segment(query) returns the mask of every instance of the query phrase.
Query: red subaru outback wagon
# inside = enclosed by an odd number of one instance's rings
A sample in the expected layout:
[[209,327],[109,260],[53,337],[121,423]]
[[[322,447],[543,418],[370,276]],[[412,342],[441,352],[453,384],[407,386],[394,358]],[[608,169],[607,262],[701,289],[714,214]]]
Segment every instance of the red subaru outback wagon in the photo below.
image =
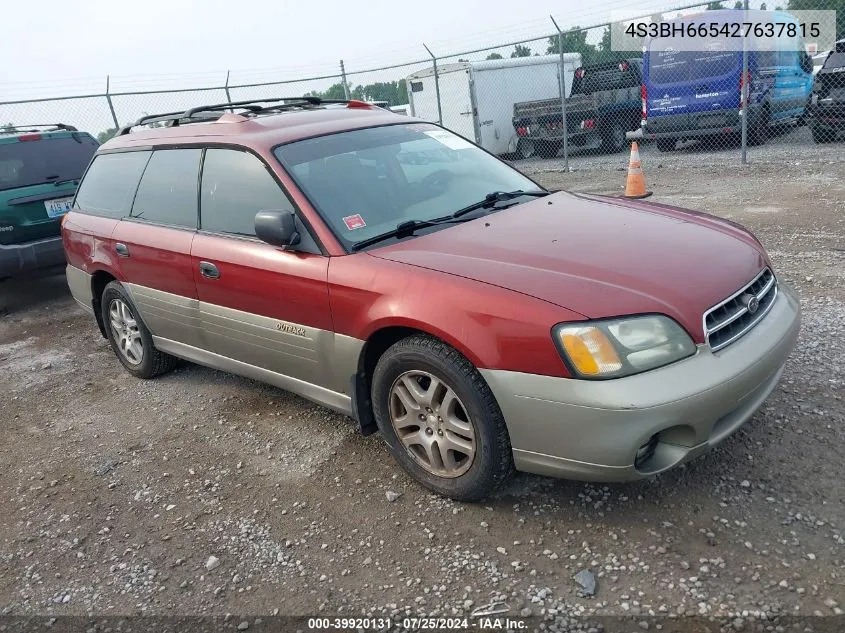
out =
[[625,481],[656,474],[703,453],[745,424],[776,385],[799,332],[799,303],[777,279],[765,250],[750,232],[724,220],[659,204],[548,191],[497,158],[443,128],[354,101],[336,103],[306,98],[217,105],[142,119],[97,150],[62,227],[72,296],[93,315],[123,366],[136,377],[149,378],[169,370],[177,357],[269,383],[354,417],[362,433],[381,432],[392,455],[411,476],[434,491],[460,500],[478,499],[499,487],[513,470],[586,480]]

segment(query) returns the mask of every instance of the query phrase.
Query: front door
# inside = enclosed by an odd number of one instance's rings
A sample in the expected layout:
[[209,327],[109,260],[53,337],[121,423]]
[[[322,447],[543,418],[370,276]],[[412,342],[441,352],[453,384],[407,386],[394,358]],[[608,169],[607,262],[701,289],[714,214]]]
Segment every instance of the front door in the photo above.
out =
[[[205,151],[200,196],[200,230],[193,242],[191,252],[193,272],[198,292],[200,317],[208,351],[223,357],[307,383],[332,389],[337,387],[329,370],[334,339],[327,284],[328,258],[317,252],[290,252],[257,240],[253,231],[256,212],[263,210],[293,210],[292,205],[262,160],[251,153],[237,149],[210,148]],[[253,375],[237,365],[233,370]],[[307,235],[303,235],[303,246],[309,243]]]

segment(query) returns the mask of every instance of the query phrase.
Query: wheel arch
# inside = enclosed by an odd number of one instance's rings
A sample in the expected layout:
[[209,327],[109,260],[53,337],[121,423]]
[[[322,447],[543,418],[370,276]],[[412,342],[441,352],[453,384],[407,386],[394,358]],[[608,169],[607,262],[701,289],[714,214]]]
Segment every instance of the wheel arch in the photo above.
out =
[[103,269],[98,269],[91,274],[92,307],[94,312],[95,319],[101,334],[105,338],[107,338],[105,327],[102,317],[102,308],[101,301],[102,295],[107,285],[112,281],[119,280],[113,274]]
[[399,341],[412,336],[421,334],[435,338],[452,347],[462,354],[476,367],[482,366],[479,358],[453,337],[429,325],[415,322],[386,322],[376,325],[368,335],[359,355],[356,373],[352,380],[352,402],[353,416],[357,420],[360,432],[364,435],[370,435],[378,430],[373,411],[371,397],[373,371],[379,359],[390,347]]

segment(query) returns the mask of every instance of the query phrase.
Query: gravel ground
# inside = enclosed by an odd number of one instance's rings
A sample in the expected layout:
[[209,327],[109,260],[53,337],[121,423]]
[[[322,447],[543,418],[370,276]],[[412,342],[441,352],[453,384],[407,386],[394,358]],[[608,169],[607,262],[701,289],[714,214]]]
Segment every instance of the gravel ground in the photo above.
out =
[[[765,158],[770,146],[752,150],[750,167],[739,167],[736,151],[710,155],[691,149],[664,156],[644,145],[644,170],[655,199],[716,214],[750,226],[770,251],[780,278],[800,294],[804,317],[800,340],[781,383],[752,421],[706,457],[651,480],[629,485],[593,485],[520,475],[497,497],[473,506],[437,498],[411,482],[388,457],[379,436],[358,437],[348,419],[266,385],[188,364],[154,381],[137,381],[122,370],[90,318],[71,301],[61,274],[2,283],[5,314],[0,320],[0,374],[3,431],[0,458],[0,613],[11,615],[245,614],[225,621],[230,628],[260,628],[258,618],[280,615],[467,616],[487,610],[552,630],[675,630],[683,624],[719,618],[728,630],[750,630],[755,617],[822,616],[801,621],[799,630],[845,630],[845,536],[845,504],[841,460],[845,423],[845,144],[822,147],[797,145],[785,161]],[[518,165],[548,186],[617,194],[624,184],[625,156],[587,156],[572,159],[572,173],[562,171],[561,159],[520,161]],[[597,581],[593,596],[572,578],[583,570],[582,582]],[[667,626],[654,616],[680,617]]]

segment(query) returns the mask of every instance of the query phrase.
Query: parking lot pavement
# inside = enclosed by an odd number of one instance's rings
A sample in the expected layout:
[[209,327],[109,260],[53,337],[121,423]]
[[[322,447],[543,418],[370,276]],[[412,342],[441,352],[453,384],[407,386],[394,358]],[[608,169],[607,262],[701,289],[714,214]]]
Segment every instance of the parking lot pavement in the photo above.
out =
[[[0,320],[0,372],[3,437],[0,450],[0,609],[15,614],[247,613],[252,614],[466,614],[495,600],[505,603],[508,615],[543,617],[551,630],[574,630],[574,616],[673,614],[742,617],[742,612],[833,616],[845,607],[845,499],[841,458],[845,427],[845,165],[841,146],[830,150],[831,160],[811,146],[780,162],[756,162],[745,170],[684,151],[662,161],[647,147],[642,161],[654,199],[720,215],[750,226],[771,253],[777,274],[800,294],[804,316],[800,340],[781,383],[755,418],[716,450],[686,466],[646,482],[608,487],[519,475],[500,496],[478,504],[459,504],[433,496],[411,482],[389,458],[378,436],[359,438],[346,418],[259,383],[187,364],[155,381],[138,381],[122,370],[88,316],[70,299],[60,275],[0,284],[7,312]],[[523,161],[522,167],[548,186],[617,194],[625,183],[618,156],[577,159],[603,162],[565,174],[555,161]],[[586,569],[598,579],[595,596],[583,596],[572,576]]]

